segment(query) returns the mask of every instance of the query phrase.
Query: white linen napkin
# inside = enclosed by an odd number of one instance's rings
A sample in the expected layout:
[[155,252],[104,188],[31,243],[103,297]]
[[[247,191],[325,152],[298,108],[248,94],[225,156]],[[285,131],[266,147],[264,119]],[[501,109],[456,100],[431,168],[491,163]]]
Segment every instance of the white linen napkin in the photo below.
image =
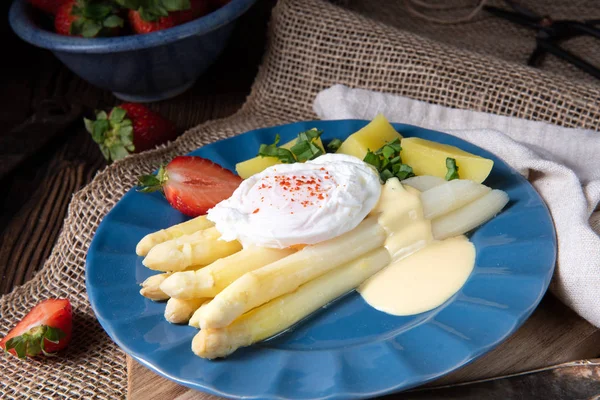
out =
[[370,119],[381,113],[393,122],[404,123],[441,131],[468,141],[490,151],[503,159],[523,175],[527,177],[548,205],[556,227],[558,242],[558,257],[557,266],[550,289],[559,298],[581,316],[596,326],[600,328],[600,236],[600,212],[594,212],[600,200],[600,133],[589,130],[563,128],[549,124],[479,112],[447,108],[399,96],[336,85],[319,93],[314,102],[313,109],[321,119]]

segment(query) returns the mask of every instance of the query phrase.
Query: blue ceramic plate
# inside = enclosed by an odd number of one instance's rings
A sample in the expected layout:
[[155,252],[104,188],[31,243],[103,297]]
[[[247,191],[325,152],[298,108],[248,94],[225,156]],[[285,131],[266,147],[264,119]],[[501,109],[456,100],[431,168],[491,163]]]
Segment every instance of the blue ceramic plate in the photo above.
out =
[[[185,217],[170,207],[160,194],[146,195],[131,189],[102,221],[89,249],[86,268],[86,282],[90,301],[99,321],[110,336],[122,349],[144,365],[162,375],[188,387],[223,396],[256,399],[350,399],[370,397],[413,387],[451,372],[487,352],[511,335],[533,311],[547,289],[555,265],[556,243],[552,221],[544,202],[525,179],[494,155],[473,145],[442,133],[397,123],[395,128],[406,136],[415,136],[457,146],[465,150],[495,160],[495,166],[485,184],[508,192],[511,201],[502,213],[472,233],[471,238],[477,249],[476,266],[464,287],[443,305],[429,312],[409,317],[392,316],[370,308],[355,291],[331,304],[291,330],[272,339],[238,351],[225,360],[210,361],[199,358],[191,352],[191,341],[197,330],[191,327],[171,325],[163,319],[164,304],[152,302],[139,295],[139,284],[154,272],[145,268],[135,253],[135,245],[146,234],[183,221]],[[366,121],[344,120],[340,121],[312,121],[261,129],[209,145],[192,152],[233,170],[236,163],[254,156],[260,143],[271,143],[277,132],[284,141],[291,140],[301,131],[314,127],[324,130],[323,139],[344,138],[365,125]]]

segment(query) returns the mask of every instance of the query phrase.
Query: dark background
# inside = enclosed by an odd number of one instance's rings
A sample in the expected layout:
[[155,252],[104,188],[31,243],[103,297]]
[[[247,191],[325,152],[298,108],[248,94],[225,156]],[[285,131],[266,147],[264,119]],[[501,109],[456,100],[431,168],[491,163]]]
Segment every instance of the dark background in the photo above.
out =
[[[39,111],[49,99],[75,111],[80,107],[85,114],[99,108],[108,108],[120,102],[110,93],[92,86],[79,78],[66,68],[48,51],[25,43],[12,32],[7,17],[11,1],[1,4],[4,21],[0,26],[4,51],[0,67],[1,74],[0,109],[0,208],[0,295],[29,280],[42,266],[59,234],[72,194],[89,182],[98,170],[104,168],[106,164],[98,148],[83,127],[81,116],[74,112],[77,116],[71,124],[62,114],[43,120]],[[248,94],[262,56],[265,43],[267,22],[274,0],[261,0],[241,18],[226,49],[217,62],[202,76],[191,90],[175,98],[149,104],[150,107],[175,122],[181,132],[207,120],[225,117],[234,113],[243,103]],[[11,166],[16,158],[21,159],[17,166]]]

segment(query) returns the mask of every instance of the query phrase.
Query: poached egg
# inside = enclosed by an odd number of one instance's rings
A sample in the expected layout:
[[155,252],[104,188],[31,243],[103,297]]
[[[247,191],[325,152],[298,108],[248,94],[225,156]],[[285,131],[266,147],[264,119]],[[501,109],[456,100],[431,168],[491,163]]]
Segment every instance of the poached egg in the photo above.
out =
[[305,163],[279,164],[268,168],[244,180],[231,196],[208,211],[208,219],[214,222],[216,229],[222,234],[221,239],[227,241],[239,240],[245,248],[253,245],[262,247],[283,248],[293,246],[315,244],[341,235],[353,229],[365,218],[378,202],[381,192],[381,186],[378,173],[369,165],[355,157],[341,154],[326,154]]

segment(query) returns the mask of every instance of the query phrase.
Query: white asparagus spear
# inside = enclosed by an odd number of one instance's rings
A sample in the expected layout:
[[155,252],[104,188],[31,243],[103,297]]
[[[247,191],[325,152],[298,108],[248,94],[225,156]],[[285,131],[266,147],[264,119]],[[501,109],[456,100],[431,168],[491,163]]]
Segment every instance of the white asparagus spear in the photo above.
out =
[[171,226],[171,227],[154,232],[144,236],[136,246],[136,254],[139,256],[146,256],[150,249],[156,245],[175,238],[192,233],[214,226],[214,223],[208,220],[206,216],[200,216],[185,222]]
[[243,275],[217,295],[207,306],[203,307],[200,317],[200,325],[202,329],[209,328],[221,328],[226,326],[244,313],[277,297],[293,291],[301,285],[329,271],[334,268],[357,258],[372,250],[382,246],[386,237],[385,231],[377,222],[377,217],[369,217],[362,222],[355,229],[340,236],[315,245],[308,246],[294,254],[261,268]]
[[207,297],[214,297],[243,274],[252,271],[279,260],[294,253],[293,249],[277,249],[252,246],[244,249],[227,257],[219,259],[207,266],[197,271],[176,272],[161,283],[160,289],[170,297],[185,299]]
[[408,186],[412,187],[422,192],[433,188],[447,182],[445,179],[436,176],[426,175],[416,176],[402,180],[401,183]]
[[482,197],[470,203],[459,209],[432,220],[432,228],[434,239],[441,240],[446,238],[464,234],[477,227],[492,218],[503,209],[510,199],[507,194],[500,190],[493,190]]
[[141,295],[151,300],[156,301],[161,301],[169,299],[170,296],[165,293],[160,289],[160,285],[171,273],[162,273],[164,274],[159,274],[148,277],[141,285],[142,287],[140,291]]
[[339,267],[301,286],[295,291],[275,299],[243,315],[226,328],[202,330],[195,336],[192,342],[192,349],[195,354],[201,357],[210,359],[227,356],[237,349],[270,337],[288,328],[323,306],[358,286],[367,279],[390,263],[390,254],[383,248],[379,248],[354,261]]
[[166,320],[171,323],[180,324],[187,323],[192,315],[207,299],[189,299],[185,300],[170,298],[167,302],[164,315]]
[[457,180],[449,181],[421,193],[421,200],[425,219],[433,219],[440,216],[460,208],[473,201],[483,196],[491,191],[490,187],[468,180]]
[[207,265],[219,259],[230,255],[242,249],[241,243],[234,241],[228,242],[219,239],[221,235],[215,227],[211,227],[197,232],[164,242],[153,247],[149,252],[143,261],[143,264],[150,269],[164,271],[182,271],[191,266],[200,265]]
[[200,329],[200,322],[199,320],[201,313],[202,308],[206,306],[212,299],[208,299],[196,310],[190,318],[188,324],[189,325],[196,328]]

